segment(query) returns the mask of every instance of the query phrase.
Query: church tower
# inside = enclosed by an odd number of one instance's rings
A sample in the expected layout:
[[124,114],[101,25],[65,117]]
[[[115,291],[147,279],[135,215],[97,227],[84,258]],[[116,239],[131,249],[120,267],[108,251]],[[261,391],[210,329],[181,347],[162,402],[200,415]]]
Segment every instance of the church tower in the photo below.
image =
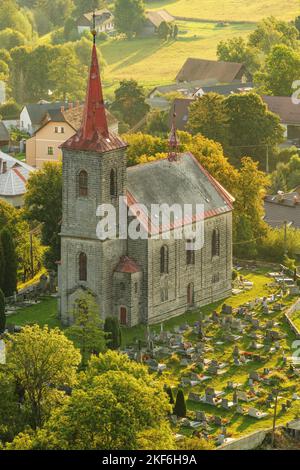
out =
[[126,241],[117,239],[101,241],[96,237],[96,227],[99,220],[96,216],[97,207],[101,204],[112,204],[118,209],[119,196],[125,195],[126,189],[126,144],[115,134],[109,131],[106,117],[100,73],[95,42],[95,31],[85,104],[81,128],[77,133],[62,145],[63,159],[63,209],[61,237],[60,298],[61,321],[67,325],[72,323],[73,314],[77,299],[81,296],[83,291],[91,293],[98,305],[100,314],[103,319],[112,314],[112,273],[121,256],[126,255]]

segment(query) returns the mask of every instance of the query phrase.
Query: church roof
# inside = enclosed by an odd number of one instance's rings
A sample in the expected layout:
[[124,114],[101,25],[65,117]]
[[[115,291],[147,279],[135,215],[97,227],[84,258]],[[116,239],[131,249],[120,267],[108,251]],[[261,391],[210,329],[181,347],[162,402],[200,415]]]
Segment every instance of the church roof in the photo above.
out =
[[[232,210],[233,197],[205,170],[191,153],[185,153],[178,156],[176,161],[170,162],[167,158],[153,162],[138,165],[127,169],[127,198],[129,207],[136,203],[143,204],[146,208],[148,213],[135,213],[143,226],[148,232],[157,233],[180,226],[190,224],[202,218],[209,218]],[[158,223],[151,225],[148,216],[151,212],[151,205],[166,203],[169,207],[174,204],[178,204],[183,208],[185,204],[191,204],[194,209],[197,204],[203,204],[204,208],[204,214],[194,214],[193,219],[189,218],[174,221],[173,226],[163,227]]]
[[97,54],[96,45],[93,44],[91,63],[85,103],[81,127],[77,133],[62,144],[61,148],[94,152],[101,153],[122,148],[127,146],[119,136],[108,130],[108,126],[104,103],[101,80]]
[[141,269],[137,263],[131,258],[127,256],[122,256],[116,268],[115,269],[116,272],[128,273],[132,273],[141,272]]
[[[30,175],[35,169],[27,164],[12,157],[11,156],[0,151],[0,196],[17,196],[25,194],[26,190],[26,184],[28,179]],[[4,163],[7,165],[4,171]]]

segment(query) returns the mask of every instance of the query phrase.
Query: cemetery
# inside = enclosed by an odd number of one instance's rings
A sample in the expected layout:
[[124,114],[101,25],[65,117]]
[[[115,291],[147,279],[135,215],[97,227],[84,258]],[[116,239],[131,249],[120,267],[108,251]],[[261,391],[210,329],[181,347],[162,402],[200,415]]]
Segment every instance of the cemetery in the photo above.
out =
[[284,424],[300,416],[300,366],[293,354],[293,343],[296,337],[285,318],[286,310],[297,301],[299,296],[290,291],[289,282],[281,278],[276,280],[277,273],[258,273],[248,272],[242,284],[240,279],[233,288],[233,294],[231,298],[203,308],[196,312],[191,312],[156,327],[146,327],[142,336],[140,328],[136,339],[131,336],[123,352],[134,360],[140,361],[147,365],[150,371],[161,378],[175,399],[179,388],[184,393],[187,411],[185,416],[171,415],[171,421],[178,439],[185,435],[195,435],[209,440],[217,446],[258,430],[272,428],[275,405],[276,407],[276,425]]
[[[178,390],[183,390],[187,410],[184,416],[170,415],[171,423],[178,439],[185,435],[202,437],[210,441],[217,447],[259,430],[272,428],[275,405],[277,412],[276,425],[288,423],[300,417],[300,360],[297,364],[296,334],[285,316],[300,297],[290,278],[267,268],[248,267],[240,270],[238,276],[233,282],[232,297],[184,314],[158,325],[139,325],[133,328],[122,329],[122,352],[133,360],[144,363],[152,374],[161,379],[175,400]],[[60,325],[55,313],[56,296],[47,291],[44,298],[42,292],[32,298],[19,299],[18,306],[9,305],[8,323],[16,328],[28,323],[47,324],[52,327]],[[292,315],[300,314],[297,310]]]

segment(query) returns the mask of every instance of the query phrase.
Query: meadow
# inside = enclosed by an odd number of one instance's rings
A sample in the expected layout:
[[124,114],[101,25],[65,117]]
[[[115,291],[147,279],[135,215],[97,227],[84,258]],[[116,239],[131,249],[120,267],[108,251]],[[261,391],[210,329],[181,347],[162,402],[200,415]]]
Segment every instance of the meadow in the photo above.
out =
[[193,18],[208,19],[219,21],[258,21],[267,16],[274,16],[284,20],[291,20],[300,14],[300,4],[299,0],[290,0],[284,4],[278,0],[188,0],[146,0],[146,9],[167,9],[173,15]]
[[120,80],[133,78],[145,86],[149,90],[155,86],[173,82],[180,68],[188,57],[211,59],[216,59],[216,48],[219,41],[238,36],[245,37],[255,28],[255,24],[246,24],[240,23],[221,26],[217,23],[209,22],[177,21],[179,32],[178,38],[165,41],[157,37],[153,37],[129,40],[121,38],[111,38],[103,43],[99,43],[99,47],[107,65],[104,70],[104,86],[108,95]]

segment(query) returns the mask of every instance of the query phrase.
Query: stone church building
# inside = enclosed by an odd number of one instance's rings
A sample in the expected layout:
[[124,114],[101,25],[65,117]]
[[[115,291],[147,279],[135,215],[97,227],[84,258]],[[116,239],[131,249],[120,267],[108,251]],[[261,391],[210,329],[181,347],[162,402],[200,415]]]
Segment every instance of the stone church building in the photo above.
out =
[[[101,317],[116,315],[122,325],[132,326],[142,322],[150,324],[159,322],[225,297],[231,294],[232,248],[232,197],[198,162],[190,153],[176,154],[176,127],[171,130],[169,158],[126,168],[126,145],[119,136],[109,131],[106,119],[98,61],[94,43],[82,128],[62,145],[63,157],[63,213],[61,235],[61,257],[59,277],[60,314],[62,322],[67,325],[72,322],[74,311],[83,292],[88,292],[95,298]],[[149,223],[145,214],[138,213],[127,216],[131,219],[136,217],[149,233],[155,229],[158,236],[145,239],[114,239],[100,240],[96,234],[97,223],[96,210],[101,203],[113,204],[118,211],[119,196],[126,196],[129,207],[137,202],[148,208],[155,203],[178,204],[204,204],[204,246],[198,250],[191,250],[185,239],[176,239],[172,224],[170,239],[163,239],[165,227],[161,225],[154,227]],[[181,220],[182,224],[194,224],[197,217]]]

